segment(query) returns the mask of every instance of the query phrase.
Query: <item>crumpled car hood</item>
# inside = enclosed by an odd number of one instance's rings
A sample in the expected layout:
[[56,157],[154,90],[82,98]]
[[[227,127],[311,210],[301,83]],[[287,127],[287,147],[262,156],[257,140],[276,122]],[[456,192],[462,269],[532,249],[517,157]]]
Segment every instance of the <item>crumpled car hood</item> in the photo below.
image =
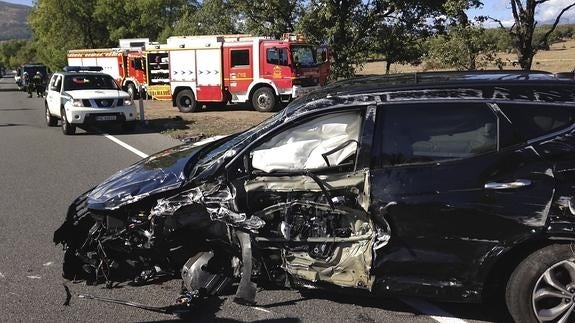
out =
[[189,144],[184,144],[160,152],[148,157],[133,165],[118,172],[97,186],[87,194],[88,209],[102,209],[113,210],[127,204],[132,203],[154,194],[178,188],[185,182],[186,178],[184,171],[190,159],[194,157],[204,146]]

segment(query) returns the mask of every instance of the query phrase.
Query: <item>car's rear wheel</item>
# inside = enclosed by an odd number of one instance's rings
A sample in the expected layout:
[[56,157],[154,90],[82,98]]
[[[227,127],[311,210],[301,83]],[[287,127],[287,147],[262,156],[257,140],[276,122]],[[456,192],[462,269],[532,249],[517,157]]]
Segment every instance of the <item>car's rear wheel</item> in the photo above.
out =
[[564,245],[554,244],[536,251],[522,261],[512,274],[508,282],[506,292],[506,303],[512,318],[517,322],[570,322],[575,319],[575,271],[575,248],[570,245]]
[[46,123],[48,127],[53,127],[57,125],[57,118],[53,116],[52,115],[49,110],[47,103],[45,103],[45,109]]
[[71,135],[75,134],[76,128],[75,126],[70,124],[67,119],[65,111],[62,108],[61,113],[61,120],[62,126],[61,124],[62,130],[62,132],[66,135]]
[[188,89],[184,89],[186,90],[182,90],[177,94],[176,99],[176,104],[179,110],[180,111],[184,113],[194,112],[197,110],[198,106],[197,102],[195,99],[194,93],[190,90]]

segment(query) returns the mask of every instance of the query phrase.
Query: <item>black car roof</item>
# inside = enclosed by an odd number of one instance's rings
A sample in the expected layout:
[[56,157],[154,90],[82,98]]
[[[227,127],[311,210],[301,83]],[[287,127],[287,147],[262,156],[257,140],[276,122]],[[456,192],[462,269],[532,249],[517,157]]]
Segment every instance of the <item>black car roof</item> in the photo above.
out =
[[455,72],[430,72],[364,76],[335,82],[296,100],[287,111],[288,115],[309,110],[318,109],[340,103],[348,103],[352,101],[373,101],[377,98],[382,101],[432,100],[449,99],[481,99],[559,102],[575,102],[575,81],[571,79],[559,78],[553,73],[542,71],[457,71]]

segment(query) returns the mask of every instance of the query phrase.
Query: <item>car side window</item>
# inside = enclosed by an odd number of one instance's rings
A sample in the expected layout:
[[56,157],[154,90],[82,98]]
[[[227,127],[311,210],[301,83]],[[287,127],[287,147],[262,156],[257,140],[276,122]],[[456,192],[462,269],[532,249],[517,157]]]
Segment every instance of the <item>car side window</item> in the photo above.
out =
[[402,105],[386,106],[377,112],[377,123],[372,156],[372,166],[377,167],[414,164],[472,157],[481,154],[497,150],[497,117],[488,106],[480,104],[422,104],[418,105]]
[[282,131],[260,145],[251,152],[251,162],[254,169],[268,173],[276,171],[287,171],[317,169],[345,165],[354,164],[358,147],[358,143],[361,126],[361,115],[359,111],[334,113],[309,120],[288,129]]
[[525,141],[556,131],[571,125],[574,121],[575,107],[570,107],[554,105],[536,104],[497,104],[500,108],[509,119],[515,130],[521,139]]

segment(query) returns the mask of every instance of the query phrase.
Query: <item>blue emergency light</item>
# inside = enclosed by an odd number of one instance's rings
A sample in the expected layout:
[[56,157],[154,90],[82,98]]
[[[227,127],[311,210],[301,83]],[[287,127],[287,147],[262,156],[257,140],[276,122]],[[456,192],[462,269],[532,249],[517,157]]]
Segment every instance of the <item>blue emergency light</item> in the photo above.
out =
[[104,69],[100,66],[65,66],[63,69],[63,71],[68,72],[80,72],[84,71],[99,72],[103,70]]

